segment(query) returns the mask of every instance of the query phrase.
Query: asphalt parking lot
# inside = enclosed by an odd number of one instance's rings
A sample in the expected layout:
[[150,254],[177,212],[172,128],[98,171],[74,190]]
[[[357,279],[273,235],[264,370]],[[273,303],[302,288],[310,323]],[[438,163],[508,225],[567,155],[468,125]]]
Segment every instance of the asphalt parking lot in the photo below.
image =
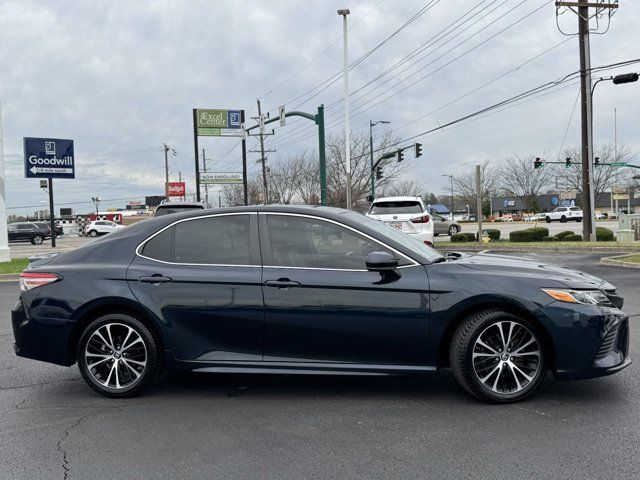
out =
[[[492,407],[474,400],[460,390],[448,372],[424,378],[197,375],[165,377],[142,397],[128,400],[108,400],[86,387],[76,368],[66,368],[15,357],[9,312],[18,294],[17,283],[0,283],[0,479],[184,478],[343,479],[402,478],[582,479],[593,478],[640,478],[640,365],[636,363],[617,375],[601,379],[564,383],[549,377],[534,398],[519,404]],[[635,270],[599,265],[599,255],[556,255],[534,255],[538,260],[568,265],[600,276],[614,283],[626,300],[625,309],[632,317],[631,352],[640,350],[637,324],[640,319],[640,276]]]

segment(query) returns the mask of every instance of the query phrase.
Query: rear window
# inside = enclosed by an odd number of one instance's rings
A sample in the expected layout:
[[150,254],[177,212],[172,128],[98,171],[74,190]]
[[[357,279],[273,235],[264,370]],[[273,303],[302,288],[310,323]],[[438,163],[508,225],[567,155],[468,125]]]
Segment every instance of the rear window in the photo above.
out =
[[573,211],[579,211],[581,210],[580,207],[571,207],[570,210]]
[[422,213],[422,205],[417,201],[386,201],[382,202],[377,202],[372,205],[369,214],[411,214],[415,213],[417,214]]
[[162,207],[164,206],[158,206],[154,216],[160,216],[174,213],[178,213],[193,210],[200,210],[204,208],[203,206],[199,206],[189,205],[182,206],[173,205],[171,206]]

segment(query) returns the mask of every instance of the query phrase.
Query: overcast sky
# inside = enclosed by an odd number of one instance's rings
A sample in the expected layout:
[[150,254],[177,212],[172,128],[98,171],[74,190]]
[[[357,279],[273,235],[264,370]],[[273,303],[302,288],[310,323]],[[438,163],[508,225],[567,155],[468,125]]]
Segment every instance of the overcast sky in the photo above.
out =
[[[400,138],[407,138],[579,69],[577,37],[564,37],[557,29],[554,3],[547,0],[495,0],[239,1],[50,1],[0,0],[0,78],[8,213],[32,212],[47,196],[39,190],[38,181],[23,179],[22,138],[26,136],[74,139],[77,169],[76,179],[55,181],[57,206],[71,201],[78,212],[91,210],[90,197],[98,195],[107,200],[103,207],[116,207],[151,194],[163,194],[164,166],[161,146],[164,141],[178,153],[170,159],[171,181],[182,171],[189,192],[194,190],[192,107],[246,109],[248,116],[256,114],[256,97],[262,100],[264,110],[272,111],[281,105],[313,112],[321,102],[328,106],[342,99],[342,79],[312,98],[304,94],[342,69],[342,23],[336,9],[350,7],[349,53],[353,61],[372,49],[428,4],[427,11],[377,49],[349,73],[352,93],[435,36],[435,40],[416,57],[352,96],[352,128],[367,130],[369,120],[387,120]],[[579,145],[579,107],[568,124],[579,87],[570,83],[552,93],[483,118],[422,138],[424,156],[412,163],[407,175],[423,184],[426,190],[443,193],[448,185],[442,174],[453,173],[487,159],[500,163],[512,153],[556,156],[569,123],[566,146]],[[618,114],[618,142],[640,152],[640,83],[617,86],[607,83],[599,85],[594,106],[596,143],[613,142],[614,106]],[[592,66],[598,66],[640,57],[640,1],[623,0],[607,34],[592,36]],[[305,122],[290,122],[269,138],[270,162],[304,148],[315,148],[316,141]],[[240,149],[233,138],[206,138],[200,142],[217,171],[240,171]],[[326,110],[329,135],[343,129],[341,102]],[[577,16],[567,12],[559,20],[569,34],[577,29]],[[444,37],[441,31],[459,19],[459,28]],[[640,71],[640,64],[612,72]],[[250,169],[256,169],[256,154],[250,154]]]

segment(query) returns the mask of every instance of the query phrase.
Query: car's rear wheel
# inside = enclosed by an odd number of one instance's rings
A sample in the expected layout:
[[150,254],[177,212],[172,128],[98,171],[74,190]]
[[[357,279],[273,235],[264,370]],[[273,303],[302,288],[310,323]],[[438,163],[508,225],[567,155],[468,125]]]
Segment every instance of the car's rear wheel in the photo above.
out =
[[551,223],[551,218],[548,216],[547,215],[545,219],[546,223]]
[[151,383],[160,371],[161,364],[160,353],[156,340],[144,324],[134,317],[123,314],[109,314],[98,318],[89,324],[82,333],[78,347],[77,355],[80,372],[90,387],[105,396],[119,398],[137,395]]
[[91,230],[89,233],[90,236],[92,237],[96,237],[98,233],[97,232],[96,230]]
[[449,235],[452,236],[457,234],[459,230],[457,226],[453,225],[449,227]]
[[31,243],[35,245],[40,245],[43,243],[44,239],[45,238],[41,235],[34,235],[31,239]]
[[521,400],[532,394],[540,385],[546,373],[546,361],[542,337],[536,327],[524,318],[499,309],[491,309],[472,314],[460,325],[454,334],[450,351],[450,363],[457,382],[470,393],[484,400],[496,403],[507,403]]

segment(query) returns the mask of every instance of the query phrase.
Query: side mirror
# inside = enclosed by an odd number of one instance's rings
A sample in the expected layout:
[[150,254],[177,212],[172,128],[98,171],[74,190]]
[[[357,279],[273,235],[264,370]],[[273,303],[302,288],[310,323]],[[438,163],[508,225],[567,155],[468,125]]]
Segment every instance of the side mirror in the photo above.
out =
[[393,255],[388,252],[380,251],[372,252],[368,254],[365,261],[367,270],[380,272],[385,271],[395,270],[398,265],[398,261]]

